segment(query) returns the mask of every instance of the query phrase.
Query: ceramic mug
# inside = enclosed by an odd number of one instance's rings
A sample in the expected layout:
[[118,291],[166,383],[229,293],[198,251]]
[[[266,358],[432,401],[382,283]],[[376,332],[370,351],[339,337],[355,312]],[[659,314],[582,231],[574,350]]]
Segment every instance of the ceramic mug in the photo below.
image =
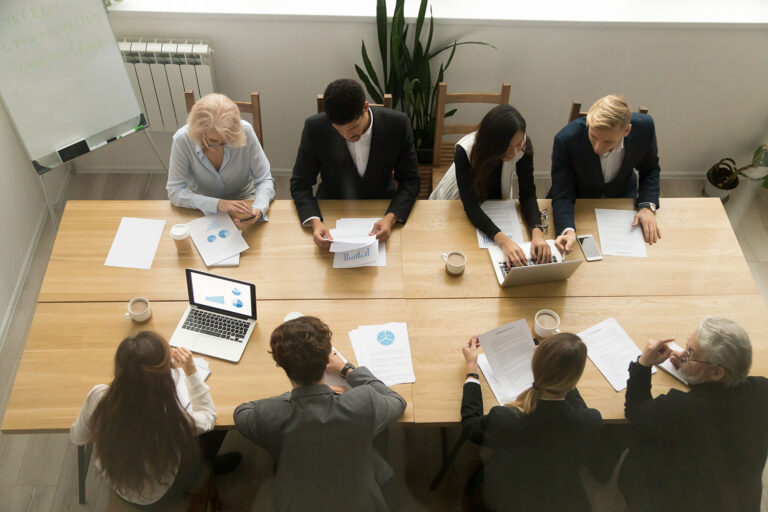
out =
[[136,322],[143,322],[149,319],[151,315],[150,302],[147,298],[141,297],[135,297],[128,302],[127,307],[127,311],[124,315],[125,319],[130,319]]
[[466,255],[460,251],[450,251],[452,252],[442,254],[441,257],[445,264],[445,268],[448,273],[452,275],[460,275],[464,271],[467,259]]
[[559,316],[553,311],[549,309],[542,309],[535,314],[534,321],[534,330],[537,336],[541,338],[545,338],[561,332],[559,328],[561,321]]

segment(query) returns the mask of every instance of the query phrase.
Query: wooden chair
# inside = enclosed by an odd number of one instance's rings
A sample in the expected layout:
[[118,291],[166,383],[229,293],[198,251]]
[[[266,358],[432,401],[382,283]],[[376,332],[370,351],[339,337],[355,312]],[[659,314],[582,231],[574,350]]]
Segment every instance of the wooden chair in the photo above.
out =
[[[382,106],[386,108],[392,108],[393,103],[392,98],[392,94],[386,93],[383,99],[383,104],[370,104],[370,106]],[[317,94],[317,114],[324,112],[324,102],[322,94]]]
[[[578,118],[587,116],[587,111],[581,111],[582,103],[573,99],[568,118],[568,123]],[[638,108],[638,112],[644,114],[648,114],[648,108],[643,106]]]
[[455,142],[444,143],[442,138],[446,135],[464,135],[475,131],[479,123],[471,124],[445,124],[446,104],[467,103],[508,104],[511,87],[509,83],[503,83],[500,93],[447,93],[447,85],[444,81],[438,84],[437,104],[435,113],[436,119],[433,153],[431,188],[435,188],[452,163],[455,149]]
[[[251,92],[251,98],[249,102],[234,101],[241,113],[251,114],[252,118],[252,125],[262,147],[264,146],[263,138],[261,112],[260,105],[260,99],[259,92]],[[188,114],[195,103],[194,93],[190,90],[185,90],[185,101]]]

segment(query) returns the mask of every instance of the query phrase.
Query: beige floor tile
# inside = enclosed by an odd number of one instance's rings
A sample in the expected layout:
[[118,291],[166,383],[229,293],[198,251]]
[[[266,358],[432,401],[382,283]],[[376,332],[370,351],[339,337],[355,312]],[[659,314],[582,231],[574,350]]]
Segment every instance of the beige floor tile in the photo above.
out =
[[56,490],[56,486],[15,486],[7,503],[8,508],[7,510],[15,512],[57,512],[52,507],[54,494]]
[[39,434],[31,435],[27,444],[23,459],[18,469],[18,474],[15,484],[17,486],[57,486],[59,481],[66,453],[70,443],[67,434]]

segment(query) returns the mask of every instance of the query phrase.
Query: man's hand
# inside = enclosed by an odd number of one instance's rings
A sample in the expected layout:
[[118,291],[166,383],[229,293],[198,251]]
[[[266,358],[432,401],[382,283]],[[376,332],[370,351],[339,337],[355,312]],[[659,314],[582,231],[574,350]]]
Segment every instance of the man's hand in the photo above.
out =
[[257,222],[262,218],[262,214],[261,210],[254,208],[251,212],[250,216],[254,217],[249,220],[241,220],[237,218],[233,219],[236,226],[240,228],[246,227]]
[[643,233],[645,241],[650,244],[656,243],[661,238],[661,234],[656,219],[655,213],[649,208],[641,208],[635,216],[632,225],[633,227],[638,225],[638,222],[642,227]]
[[577,241],[575,231],[573,230],[569,230],[555,239],[555,244],[558,249],[565,254],[570,254],[574,247]]
[[368,236],[375,235],[380,242],[386,242],[391,235],[392,229],[396,222],[396,216],[390,212],[374,224],[372,230]]
[[247,202],[240,200],[229,200],[219,199],[217,206],[217,210],[220,212],[225,212],[234,217],[238,215],[241,216],[249,216],[251,211],[251,210]]
[[551,249],[544,237],[543,231],[539,228],[534,228],[532,232],[531,253],[532,257],[537,264],[544,263],[551,263]]
[[500,231],[494,237],[494,241],[502,250],[506,259],[507,264],[509,268],[523,266],[527,266],[527,259],[524,252],[516,243],[507,237],[504,233]]
[[478,373],[478,367],[477,360],[479,353],[480,343],[477,336],[472,336],[462,347],[462,352],[464,356],[468,373]]
[[672,353],[672,349],[667,345],[676,338],[665,338],[667,339],[658,340],[650,339],[638,360],[641,365],[648,367],[664,362]]
[[332,239],[329,228],[322,223],[323,222],[316,218],[311,220],[311,226],[313,230],[313,240],[320,248],[328,250],[330,247]]
[[329,356],[328,363],[326,369],[328,373],[339,375],[341,371],[346,364],[336,350],[332,350]]
[[685,353],[684,349],[679,351],[673,351],[670,355],[670,360],[675,369],[679,369],[683,361],[683,357]]
[[174,368],[182,368],[186,376],[189,376],[197,372],[197,368],[194,362],[192,354],[187,348],[181,347],[171,347],[171,363]]

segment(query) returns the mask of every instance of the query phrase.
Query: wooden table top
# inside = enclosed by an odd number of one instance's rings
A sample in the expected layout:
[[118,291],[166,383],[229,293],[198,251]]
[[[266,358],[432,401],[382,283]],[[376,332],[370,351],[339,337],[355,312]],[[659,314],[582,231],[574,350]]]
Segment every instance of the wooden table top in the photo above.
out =
[[[38,300],[42,302],[77,302],[126,301],[135,296],[144,296],[152,300],[188,300],[184,269],[191,268],[255,283],[257,300],[286,299],[403,298],[403,291],[400,228],[396,227],[387,245],[387,265],[383,267],[366,267],[350,269],[334,269],[332,263],[333,255],[320,249],[313,243],[311,230],[301,227],[292,201],[273,201],[268,213],[270,222],[250,226],[244,236],[250,248],[242,254],[239,267],[208,269],[195,249],[180,257],[168,233],[172,225],[190,221],[201,216],[198,210],[174,207],[167,201],[68,201],[62,219]],[[124,216],[167,220],[151,269],[146,270],[103,266],[121,220]],[[337,219],[344,217],[380,217],[385,213],[388,201],[322,201],[321,206],[327,226],[334,227]]]
[[[39,303],[35,315],[2,424],[3,433],[34,432],[66,432],[75,419],[87,394],[94,385],[112,382],[115,349],[124,338],[145,329],[154,330],[169,339],[186,307],[186,302],[152,302],[152,316],[147,322],[140,324],[124,319],[125,305],[121,303]],[[329,301],[321,300],[299,301],[262,301],[258,303],[258,321],[240,362],[236,363],[198,355],[207,359],[212,373],[207,380],[218,415],[217,426],[228,427],[234,426],[232,415],[235,407],[244,402],[278,395],[290,390],[291,385],[283,370],[277,367],[268,351],[270,334],[288,312],[297,311],[317,316],[327,322],[334,333],[332,343],[348,360],[356,361],[347,332],[359,326],[394,321],[407,321],[407,309],[404,299],[378,299],[367,301]],[[408,401],[408,407],[400,421],[413,422],[414,409],[411,383],[392,387]]]
[[[403,267],[406,298],[537,297],[696,295],[729,294],[737,295],[758,293],[730,223],[719,199],[665,199],[657,215],[663,238],[659,243],[647,247],[648,258],[606,256],[600,261],[583,263],[567,281],[502,288],[498,285],[487,251],[478,247],[475,227],[468,221],[460,201],[418,201],[401,233],[403,246]],[[575,217],[578,233],[592,233],[599,245],[599,236],[594,211],[595,207],[633,210],[633,200],[629,199],[576,200]],[[456,277],[446,274],[440,255],[451,250],[462,250],[469,259],[463,275]],[[555,238],[550,200],[539,200],[540,209],[548,208],[550,212],[549,238]],[[577,247],[566,259],[583,259],[581,249]],[[524,237],[530,241],[529,231],[523,226]]]

